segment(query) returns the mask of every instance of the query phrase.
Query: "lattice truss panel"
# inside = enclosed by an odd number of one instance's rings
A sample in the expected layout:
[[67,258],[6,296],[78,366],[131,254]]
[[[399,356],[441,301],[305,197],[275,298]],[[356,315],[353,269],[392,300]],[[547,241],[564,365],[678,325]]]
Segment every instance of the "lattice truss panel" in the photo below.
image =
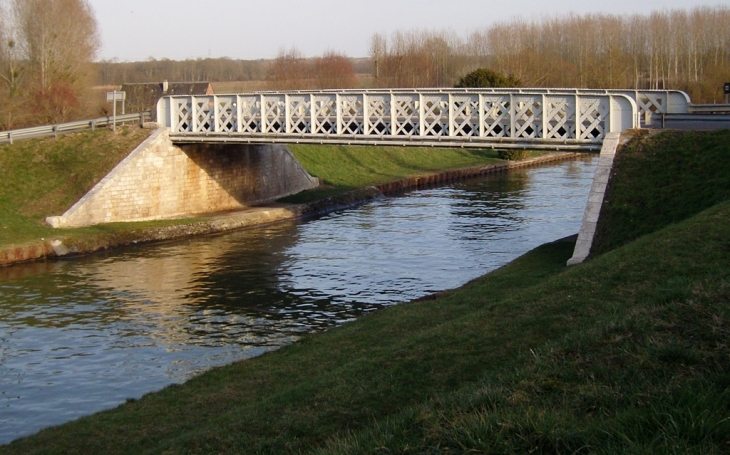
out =
[[576,138],[575,107],[574,98],[560,97],[552,97],[546,96],[544,99],[544,123],[544,138],[549,139],[572,139]]
[[192,119],[193,115],[192,110],[192,106],[189,98],[172,98],[172,130],[178,132],[193,132],[193,124]]
[[420,134],[423,136],[449,136],[449,130],[448,124],[449,100],[448,95],[436,94],[424,94],[421,98],[421,104],[422,110],[421,121],[423,130]]
[[261,124],[261,98],[258,96],[238,96],[237,100],[238,104],[238,119],[239,123],[238,132],[245,133],[259,133],[262,131]]
[[284,95],[266,95],[262,97],[262,133],[284,133],[286,130],[286,100]]
[[366,99],[367,113],[367,118],[365,119],[366,127],[366,134],[371,135],[383,136],[391,134],[391,94],[368,94]]
[[307,94],[305,95],[288,95],[287,100],[288,105],[287,108],[288,111],[286,132],[293,134],[306,134],[312,132],[311,113],[311,96]]
[[337,98],[336,94],[327,94],[325,95],[313,95],[313,106],[312,111],[314,117],[312,121],[312,133],[317,134],[337,134]]
[[215,131],[229,133],[238,131],[236,101],[236,97],[221,97],[217,96],[212,99],[215,104]]
[[643,115],[650,113],[667,114],[666,95],[662,93],[657,93],[643,92],[636,95],[636,101],[639,112]]
[[510,103],[511,99],[509,95],[483,95],[481,104],[483,124],[482,125],[483,131],[480,136],[490,138],[499,138],[510,137],[511,133],[511,124]]
[[579,133],[577,139],[586,140],[602,140],[608,127],[607,122],[609,118],[610,107],[608,98],[598,98],[580,97],[578,101],[578,129]]
[[400,136],[408,136],[419,135],[420,130],[419,119],[419,94],[407,94],[405,95],[393,95],[393,100],[391,108],[393,111],[391,129],[393,135]]
[[364,133],[364,95],[340,95],[339,99],[340,107],[340,134],[357,134],[359,135]]
[[542,101],[541,97],[527,96],[513,96],[512,107],[512,111],[514,127],[513,138],[542,138]]
[[192,109],[193,131],[198,132],[211,132],[215,131],[214,111],[214,102],[208,97],[196,98],[198,97],[191,97],[192,105]]
[[480,136],[479,121],[479,114],[480,104],[479,95],[452,95],[450,108],[451,112],[451,119],[450,136]]

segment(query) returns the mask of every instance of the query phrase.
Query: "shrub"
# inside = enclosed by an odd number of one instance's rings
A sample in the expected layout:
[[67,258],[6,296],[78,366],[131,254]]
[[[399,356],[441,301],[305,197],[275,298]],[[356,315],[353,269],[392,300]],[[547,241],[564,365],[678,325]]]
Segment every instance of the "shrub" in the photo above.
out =
[[512,75],[506,76],[504,74],[485,68],[479,68],[462,77],[456,86],[458,88],[478,88],[501,87],[517,87],[521,85],[521,81]]
[[526,150],[499,150],[498,155],[500,159],[515,161],[524,159],[529,156],[529,152]]

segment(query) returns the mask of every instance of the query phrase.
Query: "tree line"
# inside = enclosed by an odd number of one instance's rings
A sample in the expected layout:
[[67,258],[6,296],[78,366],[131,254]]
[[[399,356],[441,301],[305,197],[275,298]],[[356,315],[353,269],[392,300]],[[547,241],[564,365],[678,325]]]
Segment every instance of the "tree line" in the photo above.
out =
[[117,86],[129,82],[192,81],[228,82],[257,81],[256,88],[276,90],[348,88],[450,87],[460,83],[464,76],[477,69],[486,69],[524,87],[562,87],[640,89],[679,89],[689,92],[694,102],[713,102],[723,100],[722,86],[730,77],[730,6],[720,6],[629,15],[592,14],[559,16],[540,20],[512,19],[461,35],[453,31],[425,30],[397,31],[389,35],[378,33],[371,35],[369,57],[354,59],[330,49],[320,56],[307,58],[296,48],[282,49],[275,58],[267,60],[243,60],[216,58],[177,61],[166,59],[137,62],[93,61],[100,44],[95,18],[87,0],[0,0],[0,128],[6,129],[34,123],[62,121],[106,113],[110,106],[93,95],[92,86]]
[[515,19],[490,26],[461,37],[452,32],[424,31],[396,32],[389,37],[376,33],[371,39],[370,53],[375,65],[375,86],[386,87],[452,86],[465,74],[479,67],[485,67],[513,77],[527,87],[565,87],[643,89],[678,89],[688,91],[696,102],[721,101],[723,81],[730,79],[730,7],[720,6],[621,16],[605,14],[571,15],[535,21]]
[[179,62],[166,60],[128,63],[98,62],[102,84],[159,80],[262,81],[261,87],[280,90],[292,89],[343,88],[449,87],[456,85],[464,75],[478,68],[488,68],[519,81],[526,87],[562,87],[640,89],[678,89],[688,91],[695,102],[722,101],[722,84],[730,77],[730,6],[717,6],[629,15],[592,14],[563,16],[531,21],[518,18],[494,24],[462,36],[453,31],[425,30],[397,31],[389,35],[378,33],[372,35],[368,59],[353,59],[331,50],[318,57],[306,58],[295,48],[280,51],[276,59],[251,61],[223,59],[207,59]]

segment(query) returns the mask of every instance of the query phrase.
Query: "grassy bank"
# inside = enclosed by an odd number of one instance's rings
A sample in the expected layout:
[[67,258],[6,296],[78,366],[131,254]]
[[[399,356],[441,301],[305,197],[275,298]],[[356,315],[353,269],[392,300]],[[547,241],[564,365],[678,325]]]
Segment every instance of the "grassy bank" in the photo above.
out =
[[592,252],[598,254],[608,251],[667,225],[684,219],[718,203],[730,199],[730,130],[706,132],[666,132],[659,135],[640,135],[624,147],[616,157],[608,190],[608,203],[603,205]]
[[[105,129],[65,135],[59,137],[19,141],[13,145],[0,145],[0,167],[2,174],[0,181],[0,247],[37,241],[45,237],[67,233],[63,231],[55,231],[45,223],[45,217],[63,213],[119,163],[127,154],[148,137],[150,131],[131,126],[118,128],[116,132]],[[95,232],[87,229],[86,234]]]
[[[124,127],[114,133],[106,129],[66,135],[55,138],[22,141],[11,145],[0,146],[0,167],[3,171],[3,177],[0,181],[0,248],[38,242],[43,238],[71,238],[74,244],[93,243],[95,238],[133,239],[136,230],[180,224],[196,220],[180,220],[138,223],[117,223],[80,229],[54,230],[44,222],[46,216],[61,215],[90,189],[130,152],[149,135],[149,131],[134,127]],[[291,146],[308,171],[324,180],[327,187],[290,198],[286,202],[306,202],[361,187],[428,173],[502,161],[494,151],[471,151],[456,149],[370,147]]]
[[[100,414],[44,431],[1,448],[2,453],[298,453],[329,454],[428,453],[728,453],[730,439],[730,201],[726,201],[634,240],[617,238],[620,245],[582,265],[565,268],[573,246],[570,240],[544,245],[504,267],[464,286],[436,297],[393,307],[263,356],[210,371],[181,386],[174,386]],[[667,203],[682,206],[690,194],[680,188]],[[617,174],[611,188],[637,184]]]
[[308,202],[351,190],[394,181],[409,177],[433,173],[448,169],[462,168],[484,164],[502,162],[495,150],[449,149],[438,148],[333,146],[324,147],[317,145],[289,145],[290,150],[310,174],[321,179],[324,187],[299,194],[282,200],[294,203]]

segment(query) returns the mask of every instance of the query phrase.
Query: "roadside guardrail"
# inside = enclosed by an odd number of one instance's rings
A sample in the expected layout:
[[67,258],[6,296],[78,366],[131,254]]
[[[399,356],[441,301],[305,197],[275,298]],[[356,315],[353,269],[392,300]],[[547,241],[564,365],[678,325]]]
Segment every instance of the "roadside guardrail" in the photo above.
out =
[[690,104],[687,111],[691,114],[730,114],[730,104]]
[[709,114],[696,113],[692,114],[668,114],[654,115],[651,123],[644,127],[649,128],[674,129],[683,130],[707,130],[730,129],[730,113],[723,114],[719,113]]
[[88,120],[82,120],[71,122],[12,130],[0,132],[0,144],[13,144],[13,142],[19,140],[55,136],[63,134],[82,131],[90,129],[93,130],[97,127],[104,127],[115,123],[120,124],[134,122],[143,123],[152,116],[150,111],[143,111],[145,112],[126,114],[122,115],[102,117]]

